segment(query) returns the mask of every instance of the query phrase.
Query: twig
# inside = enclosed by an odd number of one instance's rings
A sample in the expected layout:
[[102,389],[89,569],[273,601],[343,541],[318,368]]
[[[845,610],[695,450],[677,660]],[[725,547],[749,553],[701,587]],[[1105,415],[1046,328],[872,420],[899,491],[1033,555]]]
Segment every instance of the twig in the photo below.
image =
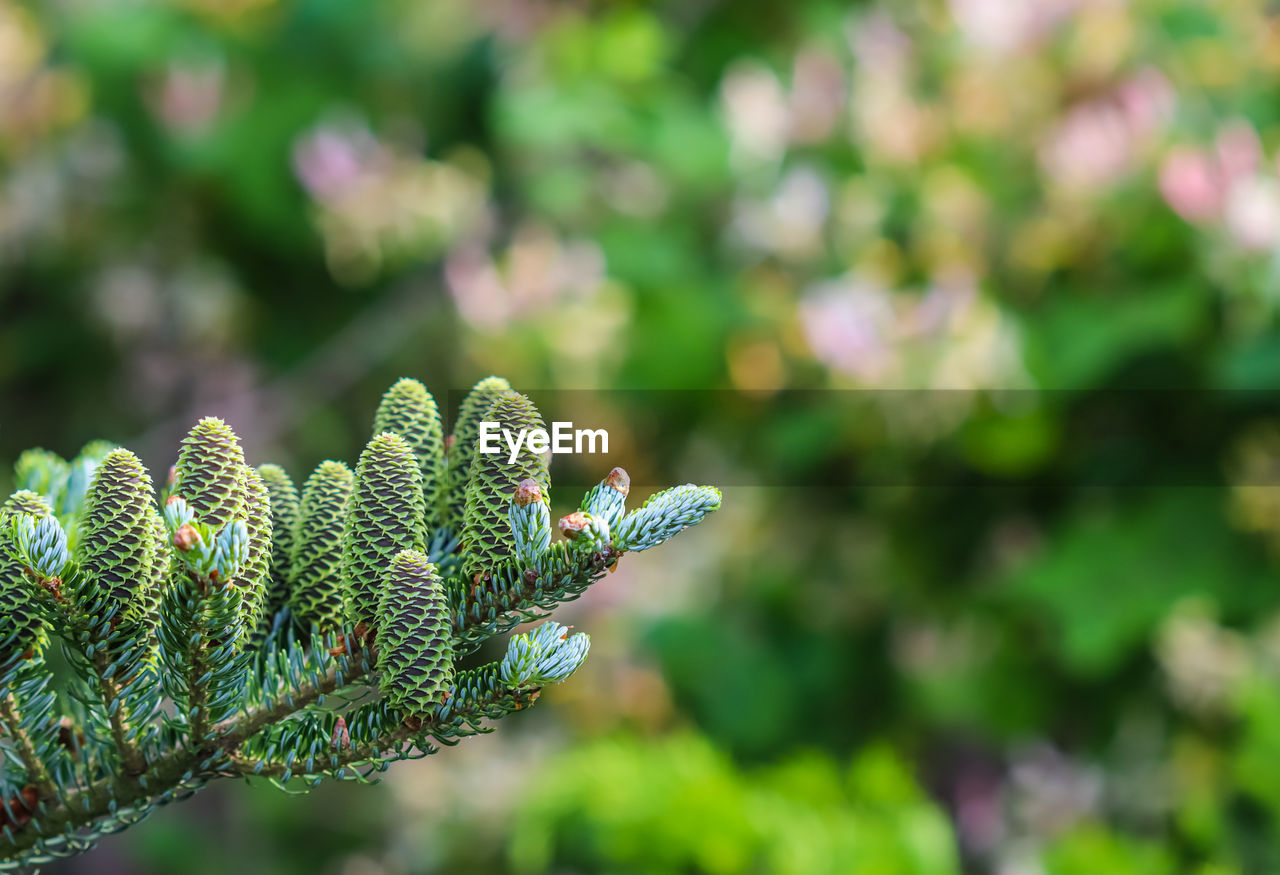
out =
[[0,699],[0,719],[3,723],[7,734],[13,742],[18,755],[27,771],[29,780],[35,785],[42,799],[54,799],[57,795],[57,789],[46,767],[40,758],[30,738],[22,727],[22,722],[14,696],[10,693]]
[[120,694],[119,685],[109,676],[110,660],[105,649],[100,649],[95,653],[93,664],[102,696],[104,709],[107,713],[113,741],[119,753],[126,773],[132,775],[142,774],[146,769],[146,761],[141,751],[129,739],[126,723],[129,715],[125,707],[112,707]]

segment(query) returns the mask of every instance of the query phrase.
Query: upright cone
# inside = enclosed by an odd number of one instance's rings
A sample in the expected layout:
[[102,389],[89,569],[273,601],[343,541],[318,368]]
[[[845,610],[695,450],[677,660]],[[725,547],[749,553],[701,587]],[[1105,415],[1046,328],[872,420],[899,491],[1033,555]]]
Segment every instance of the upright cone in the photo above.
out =
[[140,624],[149,617],[152,600],[151,586],[154,555],[153,484],[140,460],[127,449],[114,449],[103,459],[87,492],[78,530],[79,542],[75,552],[81,574],[96,593],[105,594],[118,619]]
[[511,390],[510,384],[502,378],[488,377],[475,385],[462,403],[446,455],[446,484],[441,497],[442,504],[441,515],[443,522],[457,532],[463,523],[467,487],[474,458],[479,425],[498,396]]
[[[466,557],[463,564],[464,577],[469,578],[489,571],[512,555],[514,547],[509,518],[511,499],[518,485],[525,479],[532,479],[545,495],[549,490],[549,474],[545,457],[531,451],[526,440],[522,445],[513,465],[506,452],[475,454],[467,490],[461,538]],[[527,397],[514,392],[506,392],[496,399],[485,416],[485,421],[495,422],[500,429],[514,433],[545,428],[537,409]]]
[[352,500],[346,524],[343,557],[343,581],[346,589],[349,625],[354,629],[362,624],[369,629],[376,627],[380,587],[387,568],[399,552],[422,547],[420,523],[425,509],[419,467],[409,444],[398,434],[388,432],[375,436],[362,453],[357,469]]
[[344,611],[344,595],[341,584],[342,547],[345,522],[353,484],[353,476],[349,468],[340,462],[326,461],[321,464],[306,482],[303,489],[297,535],[295,541],[290,592],[290,601],[294,615],[305,629],[314,622],[323,630],[335,629],[342,623]]
[[382,692],[399,710],[410,716],[423,716],[440,703],[453,682],[453,660],[449,611],[443,584],[434,567],[420,551],[409,550],[398,553],[386,573],[379,606],[379,631],[377,646]]

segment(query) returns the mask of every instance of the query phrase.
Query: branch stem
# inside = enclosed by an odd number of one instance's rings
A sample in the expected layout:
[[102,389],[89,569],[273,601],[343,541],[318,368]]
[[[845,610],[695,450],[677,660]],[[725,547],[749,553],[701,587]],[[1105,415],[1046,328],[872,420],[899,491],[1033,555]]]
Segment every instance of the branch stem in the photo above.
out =
[[[401,725],[395,730],[381,737],[377,741],[339,750],[336,754],[337,764],[329,763],[328,771],[375,759],[383,752],[412,738],[416,733],[407,726]],[[297,772],[283,763],[270,763],[262,770],[257,770],[257,761],[234,755],[232,759],[235,772],[241,777],[283,777],[286,773]]]
[[43,762],[40,758],[30,738],[22,726],[22,721],[17,702],[13,694],[9,693],[0,699],[0,721],[4,726],[5,732],[13,742],[18,755],[27,771],[28,778],[37,789],[42,799],[54,799],[57,794],[57,788]]
[[129,740],[127,722],[131,716],[125,706],[113,707],[113,704],[120,695],[120,686],[109,674],[110,660],[105,649],[99,649],[92,660],[105,710],[109,717],[109,724],[113,741],[120,756],[126,775],[141,775],[146,769],[146,760],[142,753],[134,743]]
[[[332,670],[320,682],[303,685],[290,698],[283,698],[273,706],[252,709],[213,727],[218,736],[202,747],[182,747],[145,765],[140,773],[108,776],[65,794],[57,805],[51,806],[41,818],[42,832],[27,829],[17,833],[12,843],[0,843],[0,859],[5,859],[32,847],[40,838],[65,832],[67,826],[84,827],[110,815],[115,811],[140,805],[179,785],[189,773],[198,779],[197,766],[219,752],[230,754],[242,743],[263,728],[311,705],[321,696],[337,688],[337,677]],[[0,699],[0,719],[8,720],[5,703]],[[345,680],[348,684],[359,679],[353,677]]]

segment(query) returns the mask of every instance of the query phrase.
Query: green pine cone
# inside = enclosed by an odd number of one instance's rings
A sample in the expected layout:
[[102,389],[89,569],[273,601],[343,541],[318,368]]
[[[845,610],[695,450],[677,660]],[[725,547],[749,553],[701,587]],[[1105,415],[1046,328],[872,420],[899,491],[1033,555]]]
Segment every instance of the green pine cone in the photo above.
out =
[[175,469],[176,482],[171,493],[184,499],[200,521],[216,532],[241,515],[245,499],[244,458],[237,436],[220,418],[208,417],[199,421],[184,440]]
[[44,496],[32,490],[24,489],[12,494],[0,511],[6,518],[18,513],[24,513],[32,516],[41,517],[52,514],[51,506]]
[[353,475],[349,468],[340,462],[326,461],[319,466],[304,485],[294,546],[289,601],[295,616],[304,628],[315,622],[323,631],[335,628],[341,624],[344,611],[344,596],[341,582],[343,533],[353,485]]
[[476,384],[463,401],[447,447],[445,485],[440,498],[442,504],[439,514],[442,521],[456,532],[460,531],[465,515],[466,494],[480,423],[495,399],[504,392],[511,391],[511,385],[504,379],[490,376]]
[[[55,513],[64,519],[70,517],[78,519],[84,508],[88,490],[92,483],[99,466],[111,451],[117,448],[115,444],[101,439],[88,442],[76,457],[69,462],[67,476],[54,507]],[[68,527],[68,536],[73,544],[77,539],[77,525],[74,519]]]
[[268,620],[285,605],[288,599],[290,577],[300,501],[297,489],[287,473],[280,465],[264,464],[258,468],[258,472],[268,491],[272,520],[272,538],[270,586],[265,613]]
[[422,547],[421,522],[425,511],[418,463],[409,443],[400,434],[388,432],[373,437],[362,454],[357,467],[354,489],[344,536],[343,565],[343,584],[346,595],[348,623],[353,629],[363,622],[368,630],[376,627],[379,592],[386,569],[399,552]]
[[146,612],[149,624],[154,625],[159,619],[159,608],[167,582],[172,558],[172,540],[160,512],[153,505],[149,512],[151,539],[151,573],[146,592]]
[[139,624],[148,617],[151,593],[154,534],[153,527],[153,488],[151,479],[139,459],[127,449],[114,449],[99,464],[86,496],[78,528],[79,538],[75,554],[85,584],[92,584],[91,592],[105,596],[118,611],[117,618]]
[[270,578],[270,564],[272,552],[272,515],[268,489],[258,471],[247,467],[244,474],[246,486],[246,498],[244,513],[249,539],[247,562],[234,583],[244,590],[243,595],[247,618],[247,628],[253,630],[258,628],[266,608]]
[[[507,448],[495,453],[475,453],[467,490],[461,538],[466,555],[463,564],[464,581],[473,579],[476,574],[487,573],[514,553],[508,513],[512,496],[521,481],[532,478],[544,494],[549,493],[549,473],[545,457],[528,449],[526,440],[521,446],[515,464],[509,464]],[[521,430],[544,429],[544,424],[538,411],[527,397],[514,392],[504,392],[492,405],[482,420],[497,423],[500,429],[515,433]]]
[[453,660],[449,608],[442,581],[425,555],[417,550],[405,550],[396,555],[384,575],[379,608],[378,660],[381,671],[381,690],[396,708],[410,716],[421,716],[439,704],[453,683]]
[[[443,426],[439,410],[434,398],[422,383],[416,380],[404,378],[395,383],[384,395],[375,416],[373,432],[375,436],[387,432],[397,433],[405,440],[416,456],[420,468],[426,515],[431,519],[435,517],[445,468]],[[429,520],[424,518],[424,528]]]
[[52,513],[50,505],[41,495],[29,490],[23,490],[13,494],[0,509],[0,601],[5,607],[0,613],[0,667],[7,666],[12,658],[28,651],[40,652],[48,639],[36,606],[30,596],[29,584],[25,577],[22,563],[11,553],[12,545],[9,521],[14,514],[23,513],[42,518]]

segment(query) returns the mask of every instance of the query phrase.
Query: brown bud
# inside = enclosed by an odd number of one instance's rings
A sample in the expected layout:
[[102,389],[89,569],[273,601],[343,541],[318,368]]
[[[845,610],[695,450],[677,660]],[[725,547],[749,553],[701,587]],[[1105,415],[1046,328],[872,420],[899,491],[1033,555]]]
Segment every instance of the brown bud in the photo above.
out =
[[35,785],[25,785],[18,794],[10,798],[7,805],[8,813],[8,819],[15,825],[21,827],[29,823],[39,803],[39,793]]
[[180,500],[181,500],[181,497],[177,495],[170,495],[166,500],[166,506],[171,505]]
[[173,544],[176,549],[185,552],[189,551],[202,542],[199,532],[192,525],[188,523],[179,528],[175,533],[173,537]]
[[614,467],[606,478],[606,483],[624,496],[629,494],[631,482],[628,473],[622,467]]
[[524,479],[517,486],[513,496],[513,500],[517,506],[524,507],[543,499],[541,490],[537,482],[532,479]]
[[331,744],[331,749],[337,751],[345,749],[350,747],[350,740],[348,728],[344,717],[338,716],[335,722]]
[[176,463],[175,465],[171,466],[167,475],[167,484],[171,487],[176,486],[178,478]]
[[412,715],[408,715],[403,720],[406,727],[415,732],[421,729],[422,723],[421,718]]
[[531,586],[535,584],[540,577],[540,573],[534,569],[528,569],[523,573],[523,577],[525,584]]
[[575,540],[579,534],[588,528],[589,522],[587,515],[580,511],[576,511],[560,519],[558,523],[559,528],[566,538],[570,540]]

